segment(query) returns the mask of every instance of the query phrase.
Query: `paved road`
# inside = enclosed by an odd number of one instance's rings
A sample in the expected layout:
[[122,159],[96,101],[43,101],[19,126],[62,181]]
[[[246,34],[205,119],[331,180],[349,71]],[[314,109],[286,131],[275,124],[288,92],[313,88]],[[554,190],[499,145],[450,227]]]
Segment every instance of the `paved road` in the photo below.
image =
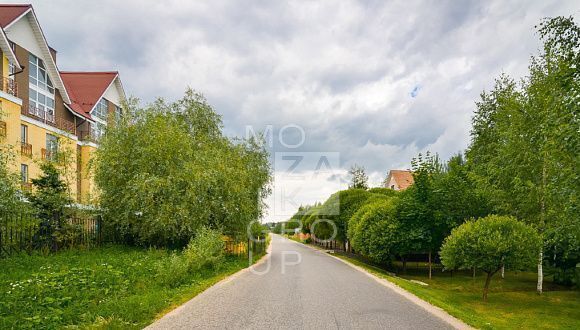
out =
[[256,267],[255,271],[265,271],[269,265],[269,271],[263,275],[246,272],[207,290],[176,310],[165,316],[149,328],[156,329],[339,329],[450,329],[449,325],[390,289],[378,283],[359,271],[323,253],[288,240],[279,236],[273,236],[272,253],[269,261]]

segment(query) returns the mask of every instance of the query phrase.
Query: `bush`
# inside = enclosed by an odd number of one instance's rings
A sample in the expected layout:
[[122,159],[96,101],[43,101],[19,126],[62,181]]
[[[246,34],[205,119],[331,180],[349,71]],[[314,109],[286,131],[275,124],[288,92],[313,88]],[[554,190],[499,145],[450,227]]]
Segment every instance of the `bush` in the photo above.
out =
[[[321,206],[318,210],[318,218],[322,218],[330,220],[336,225],[337,233],[335,239],[342,242],[346,242],[348,238],[348,227],[350,218],[364,205],[377,199],[384,200],[388,198],[385,194],[380,194],[372,193],[363,189],[348,189],[336,193],[330,196]],[[333,229],[327,222],[322,222],[315,228],[318,232],[314,234],[320,238],[326,238],[333,233]]]
[[353,247],[357,252],[375,262],[380,263],[389,262],[397,252],[395,250],[399,240],[398,233],[400,226],[399,222],[395,219],[395,202],[391,200],[383,200],[374,202],[363,207],[352,217],[351,222],[354,228],[349,229],[352,235],[351,242]]
[[208,227],[202,227],[198,232],[195,238],[192,239],[184,250],[184,255],[190,270],[195,271],[205,267],[208,267],[216,269],[223,263],[225,256],[224,252],[225,244],[219,231],[207,228]]
[[503,267],[507,269],[522,269],[537,264],[538,251],[540,251],[541,243],[539,236],[534,229],[512,217],[491,215],[475,221],[469,221],[454,229],[451,234],[445,240],[440,253],[442,264],[448,269],[469,269],[476,267],[487,273],[483,294],[483,299],[487,300],[489,286],[492,276]]
[[190,272],[190,266],[188,261],[186,257],[182,254],[172,253],[167,260],[163,260],[157,264],[157,276],[159,283],[163,285],[168,287],[173,288],[177,287],[183,284],[187,278]]

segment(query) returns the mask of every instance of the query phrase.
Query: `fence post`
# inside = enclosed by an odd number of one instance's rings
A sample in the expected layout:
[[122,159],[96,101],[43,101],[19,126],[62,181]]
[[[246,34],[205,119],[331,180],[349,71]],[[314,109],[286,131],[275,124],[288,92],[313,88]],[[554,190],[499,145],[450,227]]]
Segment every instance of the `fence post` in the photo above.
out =
[[247,241],[248,242],[247,249],[248,260],[250,260],[251,251],[250,253],[251,240],[249,237]]

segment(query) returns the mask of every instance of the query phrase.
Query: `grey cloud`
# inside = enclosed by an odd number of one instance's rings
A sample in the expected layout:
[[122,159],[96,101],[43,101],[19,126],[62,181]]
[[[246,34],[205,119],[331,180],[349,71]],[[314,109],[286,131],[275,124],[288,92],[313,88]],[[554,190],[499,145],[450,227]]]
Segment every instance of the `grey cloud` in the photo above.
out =
[[[542,17],[560,15],[578,15],[579,5],[577,1],[435,1],[316,1],[221,1],[201,2],[179,1],[86,1],[56,0],[51,2],[32,1],[50,44],[59,50],[60,69],[119,70],[128,94],[136,95],[146,102],[160,96],[170,99],[178,98],[188,86],[201,91],[223,116],[227,134],[244,136],[246,124],[259,129],[271,124],[278,130],[286,124],[295,123],[305,128],[307,141],[298,151],[339,151],[345,168],[354,163],[362,164],[377,178],[390,167],[406,168],[415,153],[431,149],[445,158],[467,146],[470,116],[479,93],[493,85],[493,79],[503,71],[518,77],[525,73],[529,55],[536,52],[539,45],[533,27]],[[418,84],[422,88],[414,99],[408,94]],[[287,151],[278,141],[272,151]],[[298,137],[289,131],[288,142]]]

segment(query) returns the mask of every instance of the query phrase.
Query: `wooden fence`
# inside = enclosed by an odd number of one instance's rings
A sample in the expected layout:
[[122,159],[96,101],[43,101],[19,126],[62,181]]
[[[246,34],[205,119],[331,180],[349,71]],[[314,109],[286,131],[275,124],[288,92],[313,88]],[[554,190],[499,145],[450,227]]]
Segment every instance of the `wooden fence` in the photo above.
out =
[[[253,255],[261,254],[261,253],[265,252],[266,246],[266,241],[265,237],[259,237],[255,240],[250,239],[243,241],[234,239],[227,236],[224,238],[225,246],[225,250],[227,254],[239,256],[249,256],[249,251],[251,251]],[[248,250],[248,246],[250,247]]]

